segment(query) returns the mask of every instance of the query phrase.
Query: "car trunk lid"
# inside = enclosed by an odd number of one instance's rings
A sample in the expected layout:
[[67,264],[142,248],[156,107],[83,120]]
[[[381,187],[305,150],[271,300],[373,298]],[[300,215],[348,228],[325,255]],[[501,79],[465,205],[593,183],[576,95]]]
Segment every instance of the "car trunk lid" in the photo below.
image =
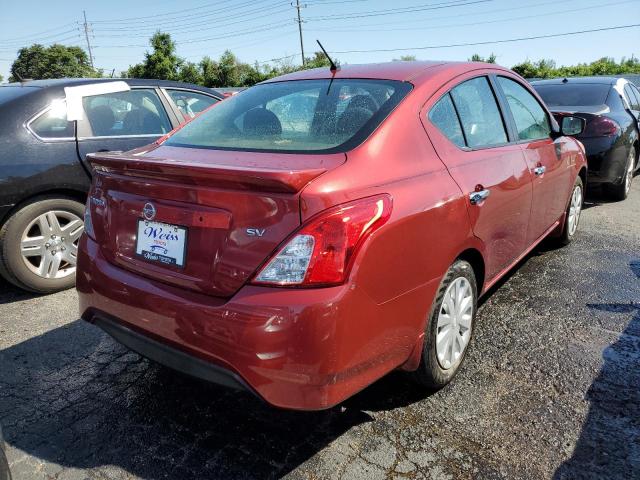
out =
[[[299,192],[308,182],[345,161],[345,154],[319,155],[279,154],[199,149],[162,146],[120,154],[92,154],[88,158],[97,175],[91,192],[94,233],[105,255],[112,263],[150,278],[181,287],[224,297],[232,296],[288,235],[300,225]],[[159,261],[138,244],[150,226],[156,229],[154,235],[160,227],[177,236],[184,249],[184,258],[171,263]],[[154,215],[144,216],[147,205],[153,211]],[[160,257],[174,258],[162,250]],[[160,233],[160,243],[165,241]]]

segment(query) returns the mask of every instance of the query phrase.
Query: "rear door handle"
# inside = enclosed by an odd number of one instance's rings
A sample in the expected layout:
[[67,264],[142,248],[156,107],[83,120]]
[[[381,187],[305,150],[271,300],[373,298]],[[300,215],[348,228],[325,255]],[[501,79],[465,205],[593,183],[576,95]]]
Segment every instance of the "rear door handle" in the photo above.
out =
[[469,196],[470,202],[472,205],[476,205],[480,203],[486,199],[489,195],[491,190],[487,189],[483,189],[483,190],[472,192]]
[[538,166],[533,169],[535,176],[540,176],[544,174],[546,170],[546,167],[544,166]]

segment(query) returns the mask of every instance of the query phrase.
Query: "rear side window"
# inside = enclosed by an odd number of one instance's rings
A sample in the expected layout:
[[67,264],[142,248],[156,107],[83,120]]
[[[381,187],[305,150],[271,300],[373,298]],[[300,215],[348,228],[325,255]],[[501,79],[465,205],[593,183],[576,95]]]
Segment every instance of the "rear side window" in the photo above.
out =
[[277,82],[259,84],[227,99],[186,125],[171,136],[164,144],[181,147],[280,152],[309,152],[326,153],[347,151],[361,142],[376,128],[411,89],[411,85],[404,82],[385,80],[343,79],[323,79]]
[[624,88],[624,91],[626,95],[627,96],[632,110],[640,110],[640,106],[639,104],[640,102],[633,90],[630,84],[626,84]]
[[465,142],[460,123],[451,99],[450,95],[446,93],[432,108],[429,113],[429,119],[446,137],[459,147],[465,147]]
[[183,90],[167,89],[167,92],[182,114],[185,119],[189,119],[193,117],[218,101],[216,98],[192,91]]
[[507,136],[503,121],[493,92],[486,77],[479,77],[464,82],[451,90],[451,97],[458,113],[468,147],[475,148],[484,147],[507,143]]
[[551,130],[547,114],[535,98],[522,86],[516,82],[505,77],[499,76],[498,82],[505,95],[516,125],[518,136],[520,140],[532,140],[549,138]]
[[610,89],[610,85],[597,83],[591,84],[577,84],[569,82],[561,84],[533,85],[534,88],[548,106],[594,106],[606,104]]
[[67,120],[67,113],[66,102],[61,99],[53,101],[48,109],[34,119],[29,124],[29,129],[40,138],[45,139],[50,139],[75,138],[75,123]]
[[172,129],[169,119],[154,89],[133,89],[129,91],[83,97],[83,105],[94,137],[161,135],[167,133]]

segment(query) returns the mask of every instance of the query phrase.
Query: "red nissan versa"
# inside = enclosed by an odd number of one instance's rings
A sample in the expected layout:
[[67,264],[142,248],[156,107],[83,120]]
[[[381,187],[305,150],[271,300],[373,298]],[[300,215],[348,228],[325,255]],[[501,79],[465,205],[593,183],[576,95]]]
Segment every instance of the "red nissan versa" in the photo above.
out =
[[267,81],[225,100],[154,145],[125,153],[89,155],[96,174],[87,204],[85,230],[79,245],[77,283],[82,318],[101,327],[124,345],[157,362],[219,384],[247,389],[274,406],[308,411],[334,406],[396,368],[411,371],[426,388],[439,388],[448,383],[459,369],[472,336],[478,298],[548,234],[569,244],[578,226],[586,174],[584,151],[579,142],[563,135],[580,133],[584,120],[565,117],[560,128],[528,83],[507,69],[480,63],[395,62],[384,64],[304,71]]

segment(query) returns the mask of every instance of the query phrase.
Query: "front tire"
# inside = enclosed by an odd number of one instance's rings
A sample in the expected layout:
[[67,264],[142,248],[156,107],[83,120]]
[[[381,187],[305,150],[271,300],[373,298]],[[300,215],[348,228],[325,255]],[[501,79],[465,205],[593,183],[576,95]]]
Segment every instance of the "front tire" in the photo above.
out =
[[413,377],[422,385],[433,390],[442,388],[449,383],[460,369],[472,338],[477,307],[477,283],[473,269],[469,263],[463,260],[457,260],[448,270],[442,280],[430,312],[425,333],[423,350],[420,364]]
[[628,197],[633,179],[636,159],[636,150],[634,146],[631,146],[625,167],[625,171],[621,184],[606,184],[602,186],[606,194],[613,200],[620,201],[624,200]]
[[0,230],[0,273],[6,280],[23,289],[38,293],[51,293],[73,287],[75,283],[75,272],[78,241],[83,230],[83,218],[84,208],[83,204],[68,198],[48,198],[37,198],[21,208],[10,217]]

